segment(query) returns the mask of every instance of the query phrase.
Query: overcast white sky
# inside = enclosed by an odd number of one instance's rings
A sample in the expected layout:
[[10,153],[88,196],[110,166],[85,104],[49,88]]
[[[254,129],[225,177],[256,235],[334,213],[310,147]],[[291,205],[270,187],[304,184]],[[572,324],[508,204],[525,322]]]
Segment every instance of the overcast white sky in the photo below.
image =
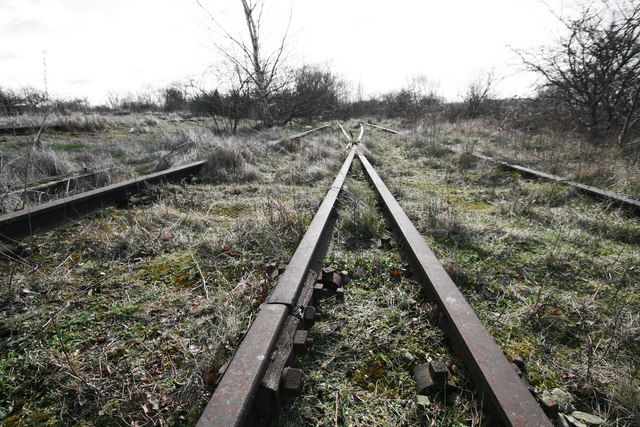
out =
[[[287,20],[291,3],[293,8],[291,49],[297,62],[327,63],[337,72],[354,83],[361,81],[368,95],[402,87],[412,75],[422,74],[439,83],[440,92],[450,98],[460,95],[470,75],[484,69],[493,69],[502,79],[497,89],[501,96],[526,95],[532,92],[534,77],[523,72],[511,48],[532,48],[552,41],[558,35],[558,24],[544,3],[534,0],[367,0],[266,0],[269,11],[264,20],[265,30],[275,40],[278,31]],[[107,91],[130,92],[147,87],[155,88],[188,78],[200,78],[209,65],[220,61],[220,53],[212,48],[212,39],[225,43],[220,34],[212,34],[204,13],[193,0],[0,0],[0,86],[18,87],[27,84],[42,89],[44,85],[43,56],[46,51],[48,89],[52,93],[65,96],[82,96],[94,103],[105,102]],[[245,32],[240,0],[201,0],[230,32]],[[546,3],[556,11],[568,7],[569,1],[551,0]]]

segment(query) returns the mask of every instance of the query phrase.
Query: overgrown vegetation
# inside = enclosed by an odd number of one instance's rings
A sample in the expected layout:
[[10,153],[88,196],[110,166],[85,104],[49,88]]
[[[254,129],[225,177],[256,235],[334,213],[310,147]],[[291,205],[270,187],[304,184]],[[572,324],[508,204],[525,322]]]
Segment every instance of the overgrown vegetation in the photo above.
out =
[[[359,118],[403,130],[394,137],[369,128],[364,139],[368,156],[508,357],[519,355],[527,362],[526,374],[537,396],[550,395],[559,400],[561,412],[569,416],[576,409],[599,416],[608,425],[640,425],[640,221],[626,210],[591,199],[562,185],[527,179],[479,160],[470,153],[479,151],[633,197],[640,197],[640,6],[627,0],[593,2],[573,16],[558,16],[566,28],[557,44],[543,48],[539,55],[521,52],[525,66],[545,79],[535,96],[527,99],[495,99],[497,79],[490,70],[471,77],[460,102],[447,102],[427,76],[415,76],[401,89],[365,98],[360,87],[350,94],[349,84],[325,65],[285,64],[287,29],[272,54],[265,53],[260,33],[260,0],[241,0],[249,39],[223,32],[232,49],[219,46],[228,60],[214,68],[210,85],[191,81],[129,94],[109,93],[107,105],[91,106],[83,99],[57,99],[35,88],[0,89],[0,214],[30,206],[20,190],[29,185],[89,171],[100,171],[112,182],[202,159],[207,160],[196,185],[169,185],[149,190],[137,206],[105,210],[92,219],[0,248],[0,420],[3,425],[178,425],[195,423],[218,377],[218,370],[228,359],[275,281],[274,270],[289,259],[345,154],[338,135],[316,135],[292,142],[282,137],[320,120]],[[343,305],[331,299],[323,302],[325,318],[312,330],[317,346],[300,361],[308,379],[302,396],[287,403],[282,424],[363,425],[483,424],[482,410],[463,366],[451,353],[446,338],[430,320],[431,306],[393,243],[377,244],[389,231],[375,206],[375,198],[356,167],[342,197],[334,247],[325,262],[352,275]],[[451,394],[429,396],[418,405],[411,368],[432,359],[444,359],[453,370],[455,385]]]
[[[351,278],[345,288],[344,303],[329,297],[320,304],[323,317],[310,332],[315,344],[299,363],[305,374],[305,386],[302,396],[288,403],[282,415],[280,425],[482,425],[481,403],[475,398],[473,388],[461,362],[452,356],[444,334],[431,319],[432,307],[427,303],[419,284],[413,281],[397,247],[378,248],[379,241],[387,232],[373,192],[365,181],[358,165],[354,165],[353,177],[347,181],[340,205],[339,218],[334,237],[334,248],[325,261],[326,265],[349,272]],[[444,391],[431,393],[418,403],[416,385],[412,377],[413,367],[433,360],[444,360],[452,369],[454,386]]]
[[[241,148],[230,144],[225,150],[237,150],[229,158],[243,158],[242,164],[261,171],[251,183],[232,182],[183,186],[170,184],[147,193],[147,205],[102,211],[96,218],[28,239],[8,254],[14,260],[0,264],[0,390],[0,419],[4,425],[131,425],[135,424],[190,425],[197,419],[210,394],[219,368],[227,362],[254,314],[275,282],[272,268],[288,260],[309,223],[318,201],[322,198],[343,158],[337,136],[308,138],[298,150],[280,154],[278,159],[265,155],[268,145],[254,142]],[[328,172],[311,185],[287,184],[262,177],[288,171],[292,163],[317,151],[319,145],[326,150]]]
[[640,240],[640,221],[633,215],[556,184],[526,179],[483,162],[468,164],[453,152],[433,154],[430,132],[423,131],[375,142],[381,175],[427,240],[506,354],[523,356],[527,364],[528,378],[538,394],[568,392],[575,401],[564,408],[565,414],[575,409],[597,414],[611,425],[634,425],[639,423],[640,389],[637,314],[640,302],[636,296],[640,287]]

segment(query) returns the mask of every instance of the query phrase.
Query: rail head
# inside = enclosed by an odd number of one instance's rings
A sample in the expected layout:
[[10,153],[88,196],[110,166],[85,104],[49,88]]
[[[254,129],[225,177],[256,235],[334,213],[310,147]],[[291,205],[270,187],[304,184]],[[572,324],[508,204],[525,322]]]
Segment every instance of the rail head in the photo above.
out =
[[444,325],[455,349],[459,352],[474,378],[477,385],[489,399],[494,411],[504,424],[514,426],[549,426],[553,425],[515,371],[492,337],[482,324],[472,308],[420,234],[363,154],[358,155],[367,177],[377,193],[382,205],[393,225],[416,272],[421,278],[428,292],[437,304],[444,318]]
[[200,427],[222,426],[227,427],[245,425],[247,417],[262,378],[268,366],[271,355],[288,313],[287,307],[282,305],[264,304],[259,311],[242,341],[209,402],[200,417],[196,425]]
[[353,142],[352,138],[351,137],[341,124],[340,122],[336,122],[338,126],[342,133],[349,142]]
[[329,127],[331,125],[328,123],[318,127],[305,131],[286,137],[281,138],[267,142],[267,145],[274,145],[280,143],[284,141],[292,141],[296,140],[313,133],[320,131]]
[[356,140],[359,144],[361,142],[364,134],[364,127],[362,123],[360,123],[359,126],[359,134]]
[[386,132],[394,134],[398,134],[400,133],[399,131],[388,128],[370,123],[365,122],[364,124],[365,124],[369,126]]
[[310,134],[324,129],[329,127],[331,125],[329,124],[325,124],[318,127],[292,135],[292,136],[288,137],[289,140],[293,140],[298,139]]
[[355,155],[355,145],[350,150],[339,172],[321,204],[310,225],[293,255],[287,267],[267,301],[271,303],[278,303],[293,306],[301,290],[311,263],[312,257],[321,241],[323,235],[327,232],[330,217],[334,214],[337,200],[350,169]]
[[106,206],[125,200],[130,196],[139,192],[148,184],[153,184],[165,181],[181,179],[196,174],[205,162],[199,161],[110,185],[78,194],[62,198],[0,216],[0,241],[11,242],[39,232],[46,231],[86,216]]

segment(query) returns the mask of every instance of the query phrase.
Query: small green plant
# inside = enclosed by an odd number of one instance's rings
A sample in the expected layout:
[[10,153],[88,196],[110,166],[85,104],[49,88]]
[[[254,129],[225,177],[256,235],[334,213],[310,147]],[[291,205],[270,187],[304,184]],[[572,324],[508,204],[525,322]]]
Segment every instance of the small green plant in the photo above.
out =
[[86,144],[79,142],[71,142],[67,143],[58,143],[53,146],[59,150],[66,151],[80,151],[86,148],[87,146]]
[[258,176],[256,171],[247,165],[240,149],[234,147],[218,146],[213,146],[206,162],[201,170],[200,175],[205,182],[215,183],[222,182],[247,182],[255,180]]

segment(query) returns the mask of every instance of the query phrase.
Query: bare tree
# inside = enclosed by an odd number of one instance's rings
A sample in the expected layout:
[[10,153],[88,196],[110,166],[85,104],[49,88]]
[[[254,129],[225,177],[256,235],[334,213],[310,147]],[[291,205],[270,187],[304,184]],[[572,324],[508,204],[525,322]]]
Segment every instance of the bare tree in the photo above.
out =
[[211,67],[215,83],[216,89],[212,90],[205,89],[203,84],[191,80],[189,88],[195,92],[190,101],[192,111],[197,114],[204,114],[212,118],[215,128],[215,132],[219,134],[226,130],[236,134],[240,119],[247,116],[250,94],[248,90],[249,83],[245,76],[237,66],[228,62],[220,66]]
[[557,16],[565,28],[566,34],[556,46],[541,48],[538,53],[518,52],[527,68],[541,74],[545,80],[544,88],[553,92],[574,110],[579,124],[587,128],[593,138],[600,137],[619,126],[618,139],[622,145],[631,130],[638,121],[640,112],[640,6],[637,2],[597,0],[589,4],[574,19]]
[[113,110],[117,110],[121,108],[123,100],[121,95],[116,91],[115,90],[111,90],[107,92],[107,105]]
[[240,0],[242,6],[248,34],[248,38],[241,35],[234,35],[222,26],[218,21],[202,4],[200,0],[196,0],[197,4],[206,12],[213,23],[226,37],[234,48],[229,50],[219,44],[215,45],[235,66],[238,71],[244,75],[246,81],[250,82],[253,88],[253,95],[258,105],[258,115],[264,126],[272,126],[275,122],[272,112],[272,101],[279,92],[291,82],[285,71],[286,45],[291,19],[291,9],[289,15],[289,20],[285,30],[276,48],[269,52],[264,52],[264,42],[261,27],[265,0]]
[[344,99],[346,91],[346,83],[337,76],[331,72],[329,68],[318,65],[305,65],[294,71],[294,77],[293,88],[284,92],[282,98],[275,103],[280,117],[279,124],[283,125],[296,118],[301,118],[307,120],[318,118],[324,119],[335,116]]
[[487,101],[490,99],[492,89],[495,83],[495,75],[493,71],[478,71],[468,82],[465,95],[464,96],[464,103],[467,116],[474,118],[474,117],[478,117],[485,113]]
[[438,82],[431,79],[428,76],[420,74],[416,74],[410,78],[408,82],[407,89],[415,95],[415,97],[422,99],[437,99],[441,100],[441,96],[438,92],[439,86]]

